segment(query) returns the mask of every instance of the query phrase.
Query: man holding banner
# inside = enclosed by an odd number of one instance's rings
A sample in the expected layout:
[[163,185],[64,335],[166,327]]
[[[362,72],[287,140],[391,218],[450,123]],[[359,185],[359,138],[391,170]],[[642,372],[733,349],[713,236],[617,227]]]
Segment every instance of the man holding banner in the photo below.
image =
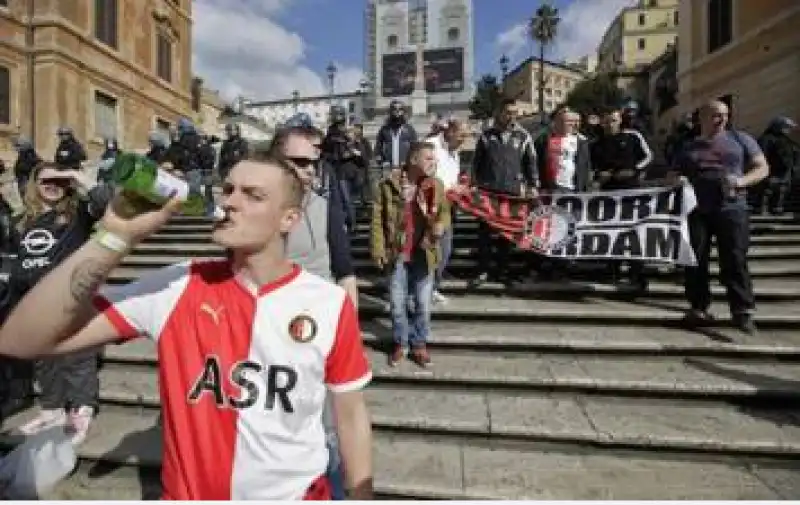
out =
[[[501,103],[496,113],[493,126],[485,130],[478,139],[475,150],[470,184],[479,189],[479,193],[504,200],[514,199],[526,194],[530,195],[535,194],[538,181],[536,158],[531,135],[516,122],[518,111],[516,100],[507,97]],[[483,220],[479,223],[478,236],[478,247],[479,275],[469,283],[474,288],[487,281],[491,269],[496,278],[507,283],[512,280],[508,270],[510,245],[507,241],[495,237],[490,223]],[[496,268],[491,268],[493,261]]]
[[679,173],[688,178],[695,190],[698,206],[689,219],[692,245],[697,256],[697,265],[686,269],[685,290],[691,308],[686,317],[686,323],[693,327],[708,323],[711,319],[708,309],[711,303],[709,264],[711,241],[715,236],[720,266],[720,281],[726,287],[729,306],[734,324],[745,333],[752,334],[756,331],[752,316],[755,306],[753,291],[747,261],[750,236],[748,211],[746,201],[746,188],[752,187],[769,175],[769,167],[757,142],[748,134],[728,128],[729,109],[721,101],[711,101],[700,109],[700,136],[689,142],[683,152],[678,154],[676,168]]

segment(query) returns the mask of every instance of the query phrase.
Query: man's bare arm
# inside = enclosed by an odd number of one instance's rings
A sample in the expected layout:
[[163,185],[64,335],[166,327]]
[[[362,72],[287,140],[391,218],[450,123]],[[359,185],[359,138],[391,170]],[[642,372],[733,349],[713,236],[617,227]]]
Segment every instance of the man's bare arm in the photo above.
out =
[[92,299],[111,272],[134,245],[160,228],[179,209],[180,201],[174,197],[160,209],[139,213],[130,205],[118,205],[126,202],[120,198],[111,204],[102,221],[102,226],[114,240],[107,247],[94,239],[90,240],[38,282],[20,302],[0,330],[0,354],[22,357],[30,357],[50,354],[59,350],[59,343],[76,333],[79,338],[69,345],[76,346],[82,342],[88,347],[116,339],[116,334],[104,317],[83,329],[95,314]]
[[337,284],[345,290],[351,301],[353,305],[356,310],[358,309],[358,292],[357,279],[355,275],[351,275],[343,278],[339,280]]
[[760,182],[764,179],[769,176],[769,168],[767,160],[763,154],[758,155],[753,157],[751,163],[750,168],[739,181],[739,187],[750,187]]
[[95,241],[91,240],[39,281],[14,309],[0,331],[0,354],[28,358],[57,352],[61,342],[73,334],[82,338],[67,346],[68,350],[77,342],[86,341],[86,346],[97,345],[116,338],[115,331],[108,321],[95,323],[86,328],[93,331],[87,335],[82,331],[97,313],[92,305],[92,299],[111,272],[125,255],[106,248]]
[[371,423],[362,390],[352,392],[336,393],[332,396],[340,448],[349,494],[348,498],[354,500],[373,499],[372,444]]

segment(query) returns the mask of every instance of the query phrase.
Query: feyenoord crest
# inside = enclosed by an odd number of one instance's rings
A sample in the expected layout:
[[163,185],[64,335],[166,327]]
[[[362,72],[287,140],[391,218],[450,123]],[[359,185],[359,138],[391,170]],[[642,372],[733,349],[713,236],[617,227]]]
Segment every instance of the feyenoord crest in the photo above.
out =
[[539,207],[529,215],[525,223],[524,237],[530,241],[532,249],[543,252],[560,249],[575,238],[575,219],[570,213],[563,209],[554,206],[546,205]]
[[302,343],[307,343],[314,339],[317,333],[317,324],[314,319],[307,315],[298,315],[291,320],[288,327],[288,331],[291,338],[297,342]]

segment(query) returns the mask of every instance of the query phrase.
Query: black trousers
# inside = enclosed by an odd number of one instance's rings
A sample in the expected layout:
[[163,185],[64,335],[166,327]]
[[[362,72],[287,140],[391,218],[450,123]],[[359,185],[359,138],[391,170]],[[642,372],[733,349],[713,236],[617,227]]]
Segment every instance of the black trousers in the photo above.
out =
[[56,356],[36,361],[34,368],[34,375],[41,388],[40,404],[43,409],[53,409],[73,407],[90,406],[97,408],[99,388],[98,369],[98,350],[85,350],[74,353],[60,356]]
[[740,314],[752,312],[755,306],[752,284],[747,262],[747,254],[750,240],[749,219],[747,209],[742,206],[725,208],[713,211],[694,211],[689,217],[690,239],[697,258],[697,266],[685,268],[685,293],[692,309],[706,311],[711,304],[709,263],[712,238],[716,238],[720,269],[720,282],[725,286],[731,314]]
[[484,221],[480,219],[478,230],[478,256],[479,272],[499,276],[509,273],[509,261],[512,245],[510,241],[494,232],[492,228]]

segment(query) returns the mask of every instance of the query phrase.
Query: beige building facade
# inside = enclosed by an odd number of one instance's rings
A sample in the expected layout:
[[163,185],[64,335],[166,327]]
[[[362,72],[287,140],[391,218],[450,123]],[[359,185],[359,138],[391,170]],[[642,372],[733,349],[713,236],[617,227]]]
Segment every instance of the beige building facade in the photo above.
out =
[[192,80],[191,61],[192,33],[191,0],[0,0],[0,151],[7,160],[12,138],[21,135],[32,140],[40,154],[46,158],[52,157],[57,141],[55,133],[59,126],[70,126],[90,152],[90,158],[100,153],[103,137],[117,137],[123,147],[134,148],[146,145],[149,132],[159,128],[166,128],[182,116],[190,116]]
[[[504,92],[507,96],[515,97],[518,101],[519,108],[522,115],[532,115],[539,112],[538,99],[540,61],[535,58],[529,58],[508,73],[503,82]],[[575,86],[579,82],[586,78],[587,72],[578,65],[571,65],[553,62],[545,61],[544,66],[544,112],[548,113],[553,111],[557,106],[565,101],[568,94]]]
[[[680,19],[678,8],[678,0],[640,0],[637,5],[623,9],[609,26],[600,43],[597,56],[597,71],[606,72],[639,70],[648,65],[664,53],[670,45],[675,43]],[[697,0],[701,3],[705,0]]]
[[800,121],[800,1],[794,0],[680,0],[680,16],[683,21],[679,37],[678,64],[679,96],[680,109],[690,112],[709,99],[722,98],[730,104],[733,122],[740,128],[755,134],[760,133],[771,119],[778,115],[788,115]]

